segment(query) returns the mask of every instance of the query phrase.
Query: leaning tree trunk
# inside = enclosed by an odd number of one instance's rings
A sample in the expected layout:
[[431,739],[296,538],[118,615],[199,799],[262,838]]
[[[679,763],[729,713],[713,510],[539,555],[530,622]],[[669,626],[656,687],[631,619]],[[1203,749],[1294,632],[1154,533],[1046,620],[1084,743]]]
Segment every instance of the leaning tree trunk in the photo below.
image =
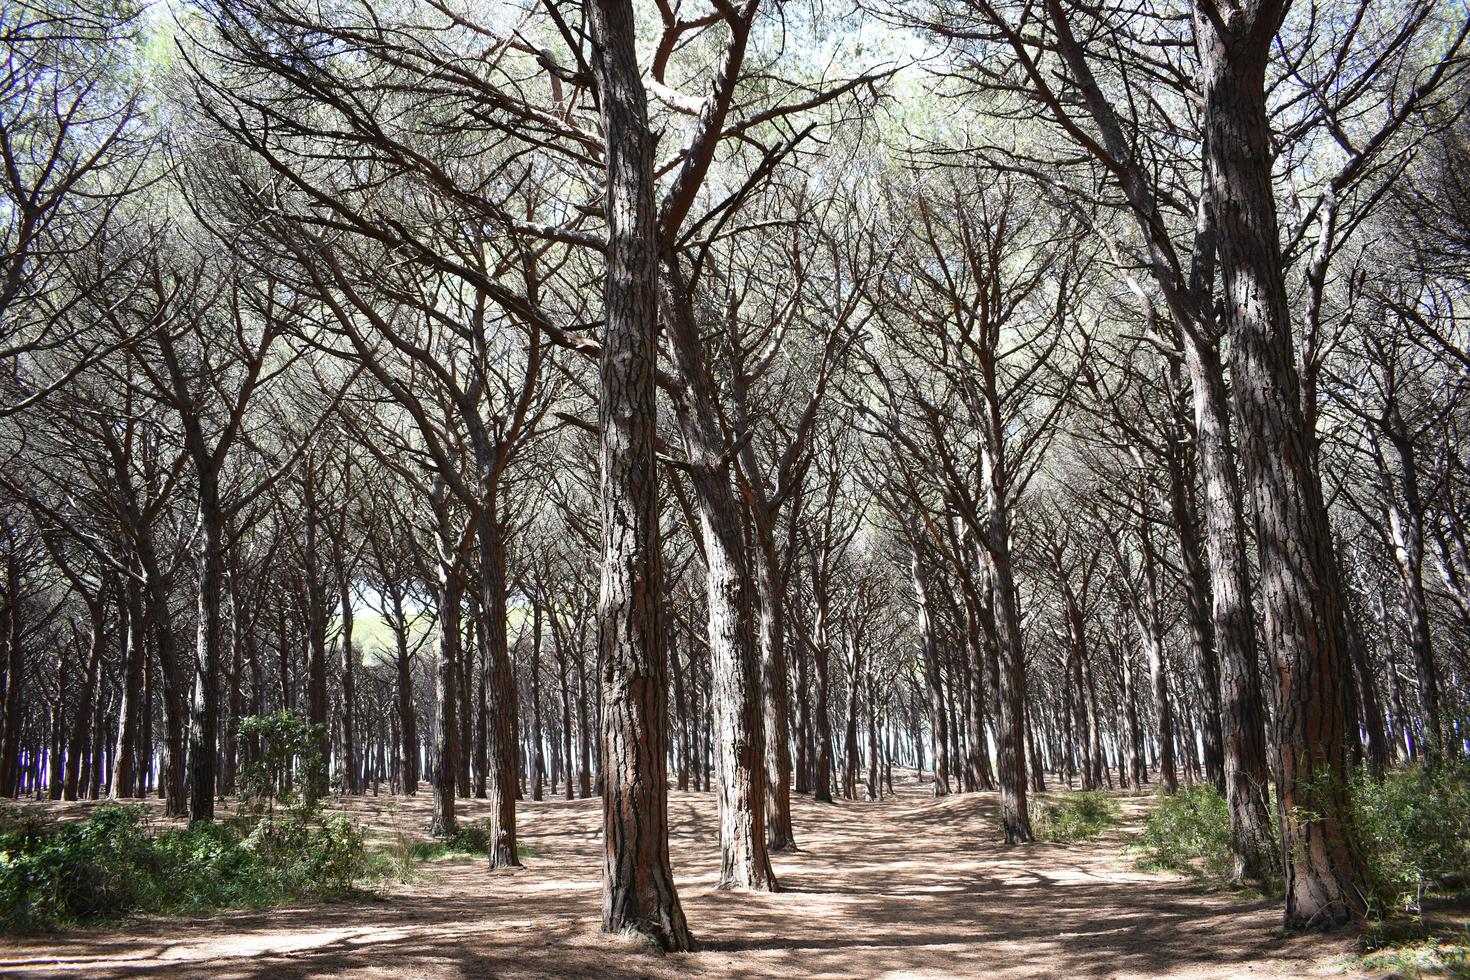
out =
[[689,455],[691,482],[698,504],[706,568],[709,645],[711,649],[716,760],[722,855],[721,887],[777,891],[778,886],[770,864],[765,821],[765,749],[754,585],[746,558],[743,505],[735,495],[711,379],[705,369],[693,305],[675,255],[666,254],[659,279],[661,315],[683,386],[674,400],[675,414]]
[[1364,869],[1352,843],[1345,730],[1345,679],[1350,667],[1326,508],[1313,462],[1312,435],[1302,414],[1272,182],[1271,136],[1266,105],[1265,72],[1275,32],[1285,14],[1286,0],[1258,0],[1225,8],[1207,2],[1196,7],[1195,22],[1203,85],[1207,167],[1218,230],[1218,251],[1229,334],[1234,411],[1239,424],[1242,462],[1255,512],[1266,638],[1280,677],[1280,763],[1278,780],[1286,871],[1285,925],[1289,928],[1330,927],[1360,917],[1365,911]]
[[592,59],[606,142],[608,243],[603,287],[605,323],[599,371],[602,563],[598,642],[603,704],[601,738],[604,844],[603,931],[635,931],[667,950],[689,950],[693,945],[676,891],[669,862],[666,770],[667,710],[667,655],[660,600],[664,586],[659,537],[658,475],[656,458],[657,246],[653,192],[653,143],[635,48],[635,23],[631,0],[595,0],[586,8],[593,40]]

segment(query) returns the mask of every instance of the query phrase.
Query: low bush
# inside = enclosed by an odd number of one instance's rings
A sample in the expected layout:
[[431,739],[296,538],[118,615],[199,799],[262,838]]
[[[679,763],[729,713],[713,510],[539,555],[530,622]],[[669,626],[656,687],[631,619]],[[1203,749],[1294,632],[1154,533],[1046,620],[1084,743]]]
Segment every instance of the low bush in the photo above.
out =
[[[483,821],[470,824],[462,824],[450,836],[416,840],[410,843],[408,849],[409,856],[415,861],[427,861],[473,857],[483,857],[489,854],[490,840],[487,824]],[[517,843],[517,855],[522,858],[534,856],[532,851],[525,845]]]
[[1353,788],[1356,828],[1379,912],[1399,910],[1417,912],[1427,891],[1462,889],[1470,885],[1470,766],[1463,763],[1428,772],[1417,767],[1391,772],[1376,781],[1364,770],[1355,775]]
[[1206,784],[1188,788],[1172,795],[1160,794],[1158,805],[1146,816],[1143,832],[1137,845],[1141,855],[1139,865],[1148,870],[1167,870],[1198,876],[1227,879],[1233,872],[1233,859],[1230,849],[1230,819],[1225,799],[1214,787]]
[[421,861],[472,856],[484,856],[488,854],[490,842],[487,827],[482,823],[459,825],[452,835],[417,841],[411,845],[410,854],[417,860]]
[[[1417,912],[1426,893],[1470,888],[1470,764],[1446,765],[1432,772],[1415,767],[1393,771],[1376,780],[1365,768],[1354,775],[1350,794],[1357,844],[1367,869],[1374,913]],[[1228,810],[1223,796],[1210,786],[1198,786],[1171,796],[1161,796],[1159,805],[1148,814],[1138,846],[1142,866],[1225,880],[1233,871]],[[1306,798],[1323,789],[1309,787]]]
[[1121,817],[1121,808],[1117,801],[1102,791],[1084,791],[1070,793],[1043,804],[1032,828],[1038,840],[1057,843],[1072,843],[1092,840],[1108,829],[1119,824]]
[[312,822],[295,813],[255,822],[248,832],[230,824],[206,823],[151,834],[146,826],[144,808],[136,806],[102,806],[81,822],[49,823],[11,818],[0,831],[0,931],[30,931],[103,920],[134,913],[191,913],[231,907],[261,907],[295,899],[340,894],[373,875],[361,831],[340,814]]

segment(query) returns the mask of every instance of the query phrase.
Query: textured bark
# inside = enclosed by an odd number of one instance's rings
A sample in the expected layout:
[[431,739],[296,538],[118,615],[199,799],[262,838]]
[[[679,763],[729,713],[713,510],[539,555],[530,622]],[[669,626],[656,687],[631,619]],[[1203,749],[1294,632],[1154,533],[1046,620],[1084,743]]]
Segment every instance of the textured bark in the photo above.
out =
[[949,795],[949,775],[948,725],[945,710],[936,637],[933,629],[928,579],[917,542],[918,530],[913,529],[910,536],[911,557],[910,568],[917,609],[917,620],[920,636],[923,672],[928,711],[931,755],[933,760],[932,794],[937,797]]
[[[1009,519],[1004,490],[1004,480],[993,454],[985,452],[988,502],[987,543],[981,554],[987,574],[990,601],[988,623],[996,638],[998,690],[998,779],[1000,787],[1002,828],[1006,843],[1023,843],[1035,840],[1029,821],[1026,754],[1026,682],[1019,610],[1010,559],[1009,542]],[[1001,434],[997,430],[991,433],[991,445],[1003,445]]]
[[1391,485],[1384,489],[1395,562],[1399,572],[1410,651],[1413,656],[1425,727],[1427,759],[1432,766],[1448,754],[1454,754],[1458,739],[1446,738],[1443,728],[1442,682],[1431,639],[1428,603],[1423,585],[1424,537],[1424,506],[1420,490],[1413,444],[1395,408],[1390,414],[1388,437],[1397,469],[1399,495],[1395,495]]
[[199,543],[197,552],[199,593],[197,602],[198,642],[193,696],[191,702],[188,766],[189,816],[191,821],[213,821],[216,788],[219,706],[220,649],[222,642],[221,600],[225,585],[225,563],[222,517],[211,477],[209,489],[201,490]]
[[721,887],[777,891],[778,886],[770,864],[765,820],[766,762],[755,590],[746,556],[743,502],[735,495],[713,383],[705,367],[692,301],[675,256],[665,255],[659,276],[660,314],[683,386],[674,398],[674,410],[690,461],[689,474],[697,505],[705,562],[714,731],[715,769],[720,815],[722,860]]
[[1230,431],[1226,392],[1218,350],[1187,334],[1182,339],[1193,394],[1197,456],[1204,497],[1201,508],[1205,521],[1205,547],[1211,596],[1211,624],[1221,672],[1221,726],[1223,769],[1237,879],[1264,881],[1278,865],[1268,809],[1265,707],[1260,681],[1259,653],[1250,597],[1252,593],[1245,543],[1242,500]]
[[1163,615],[1156,574],[1157,557],[1152,544],[1149,516],[1146,509],[1141,525],[1142,561],[1145,593],[1134,605],[1138,628],[1146,648],[1158,735],[1160,777],[1165,791],[1171,794],[1177,792],[1179,787],[1176,757],[1174,713],[1168,686],[1168,667],[1164,642]]
[[517,850],[515,803],[518,785],[517,693],[509,657],[506,622],[507,608],[507,587],[505,529],[498,508],[498,467],[492,476],[489,461],[480,461],[482,510],[479,516],[477,540],[481,570],[481,619],[478,627],[483,631],[488,658],[489,713],[487,717],[488,792],[491,803],[488,825],[491,847],[488,859],[491,868],[520,866]]
[[1192,475],[1181,459],[1185,451],[1183,434],[1176,431],[1168,458],[1170,513],[1179,543],[1185,596],[1192,639],[1201,670],[1201,684],[1204,701],[1202,723],[1205,768],[1209,780],[1221,793],[1225,792],[1223,753],[1222,711],[1219,669],[1209,597],[1210,583],[1197,530],[1192,487]]
[[1280,686],[1280,787],[1286,879],[1285,925],[1289,928],[1331,927],[1359,917],[1364,913],[1364,872],[1351,841],[1343,681],[1350,666],[1326,509],[1313,461],[1313,437],[1302,414],[1271,177],[1271,152],[1264,79],[1275,31],[1285,13],[1286,3],[1260,0],[1223,7],[1205,3],[1196,10],[1195,23],[1205,101],[1206,159],[1218,236],[1218,252],[1229,334],[1234,413],[1239,424],[1241,457],[1254,508],[1267,646],[1275,660]]
[[[756,570],[755,579],[759,609],[762,710],[765,744],[767,830],[769,847],[776,851],[797,851],[791,816],[790,800],[792,765],[789,735],[789,701],[784,615],[785,585],[777,567],[777,557],[770,539],[769,515],[765,515],[756,530],[757,546],[752,552]],[[762,490],[758,496],[764,501],[765,495]]]
[[456,777],[459,749],[458,686],[458,661],[460,653],[463,588],[458,571],[458,542],[451,528],[447,495],[442,480],[435,477],[432,498],[435,514],[438,578],[435,591],[439,632],[435,670],[436,681],[435,698],[437,721],[437,737],[434,779],[435,797],[430,829],[431,834],[447,836],[456,832]]
[[608,242],[603,290],[605,323],[599,372],[600,386],[602,570],[598,636],[602,695],[601,755],[604,826],[603,930],[639,932],[666,950],[689,950],[693,945],[674,885],[668,854],[666,764],[667,718],[667,655],[661,605],[664,583],[661,563],[656,452],[657,248],[653,194],[652,138],[635,48],[635,24],[631,0],[592,0],[587,9],[593,41],[592,56],[606,142]]
[[121,608],[120,640],[121,644],[122,682],[112,776],[109,793],[112,799],[139,796],[138,777],[141,768],[139,751],[143,687],[146,656],[142,602],[137,585],[129,580],[120,598]]

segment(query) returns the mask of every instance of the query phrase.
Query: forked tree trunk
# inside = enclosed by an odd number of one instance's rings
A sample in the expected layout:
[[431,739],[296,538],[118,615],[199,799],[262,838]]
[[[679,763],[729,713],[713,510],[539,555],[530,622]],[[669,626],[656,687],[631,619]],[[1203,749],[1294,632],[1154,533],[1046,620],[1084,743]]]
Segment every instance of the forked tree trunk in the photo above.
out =
[[658,477],[656,455],[657,243],[653,194],[653,147],[635,44],[636,28],[631,0],[592,0],[587,9],[592,38],[592,61],[606,142],[608,242],[603,290],[605,323],[600,364],[600,428],[602,567],[598,636],[602,694],[601,758],[604,824],[603,929],[610,932],[636,931],[666,950],[689,950],[693,945],[676,891],[669,862],[666,769],[667,715],[667,654],[661,604],[664,586],[659,535]]

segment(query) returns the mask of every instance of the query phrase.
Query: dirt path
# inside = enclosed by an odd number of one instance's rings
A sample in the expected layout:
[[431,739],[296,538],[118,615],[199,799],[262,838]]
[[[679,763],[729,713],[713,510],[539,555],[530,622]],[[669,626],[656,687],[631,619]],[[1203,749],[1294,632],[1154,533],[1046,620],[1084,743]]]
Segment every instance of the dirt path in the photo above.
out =
[[[1201,891],[1185,880],[1137,872],[1120,852],[1127,830],[1091,845],[1006,848],[995,843],[993,799],[981,794],[931,800],[909,779],[895,800],[819,806],[801,798],[795,816],[801,852],[774,857],[783,892],[772,895],[715,891],[718,859],[712,795],[673,793],[671,852],[685,909],[702,952],[661,958],[596,931],[600,906],[599,801],[527,803],[521,807],[522,841],[535,852],[522,871],[490,875],[475,861],[436,863],[428,876],[367,901],[180,920],[144,920],[121,931],[85,931],[0,945],[0,969],[34,976],[272,978],[331,976],[387,978],[644,976],[989,977],[1195,977],[1343,976],[1350,943],[1346,938],[1276,938],[1276,906]],[[405,803],[359,799],[349,807],[382,831],[398,826],[416,833],[427,824],[427,796]],[[1125,808],[1133,824],[1143,804],[1129,800]],[[481,817],[481,807],[470,803],[466,816]]]

